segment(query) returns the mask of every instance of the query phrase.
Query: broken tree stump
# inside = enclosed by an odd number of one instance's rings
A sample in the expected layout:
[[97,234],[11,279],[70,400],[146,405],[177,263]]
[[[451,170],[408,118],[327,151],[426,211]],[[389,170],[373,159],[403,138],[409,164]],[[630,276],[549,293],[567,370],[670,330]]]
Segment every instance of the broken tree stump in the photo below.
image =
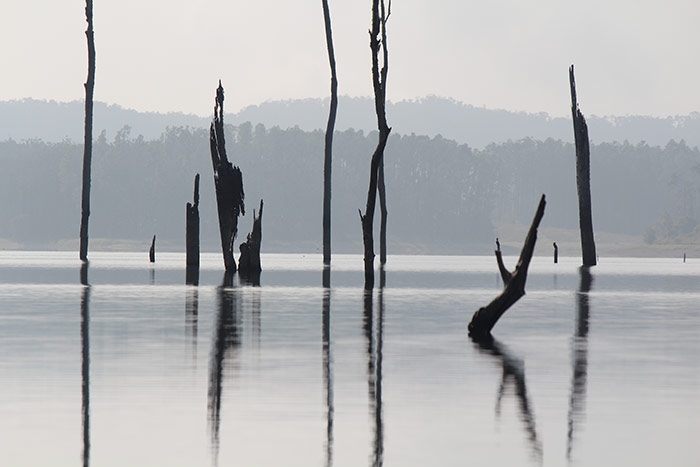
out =
[[586,121],[579,108],[577,101],[574,73],[574,67],[572,64],[569,70],[573,122],[576,154],[576,175],[579,206],[579,218],[582,252],[582,261],[584,266],[596,266],[596,251],[592,223],[591,193],[590,186],[590,152],[588,132]]
[[199,229],[199,172],[194,177],[194,188],[193,203],[187,203],[186,208],[186,284],[198,285],[200,258]]
[[554,254],[554,263],[557,264],[558,262],[558,247],[556,243],[557,242],[553,242]]
[[151,263],[155,263],[155,249],[156,235],[154,235],[152,241],[149,251],[149,260]]
[[245,215],[244,196],[242,174],[238,167],[232,165],[227,158],[225,146],[223,115],[224,90],[219,80],[214,109],[214,118],[210,127],[210,147],[214,176],[222,251],[226,271],[236,272],[236,264],[233,254],[234,241],[237,234],[238,220],[238,215]]
[[240,245],[240,254],[238,267],[239,271],[239,275],[243,278],[248,280],[255,285],[259,285],[259,278],[261,270],[260,251],[261,247],[262,231],[263,199],[261,199],[257,218],[254,209],[253,216],[254,221],[251,233],[247,235],[247,240]]
[[525,294],[525,286],[529,264],[533,254],[537,238],[537,230],[544,213],[546,202],[543,194],[527,236],[518,262],[512,274],[503,265],[500,248],[495,251],[497,262],[505,285],[503,291],[491,303],[475,312],[468,326],[469,334],[473,339],[477,340],[489,337],[492,329],[503,314],[521,297]]

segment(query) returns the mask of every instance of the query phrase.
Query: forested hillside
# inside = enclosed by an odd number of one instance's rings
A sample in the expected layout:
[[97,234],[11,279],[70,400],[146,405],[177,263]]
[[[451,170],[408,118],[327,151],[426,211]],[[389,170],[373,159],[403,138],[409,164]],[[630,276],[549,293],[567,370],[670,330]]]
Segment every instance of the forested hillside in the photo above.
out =
[[[561,113],[564,117],[553,117],[543,113],[528,113],[476,107],[450,99],[432,96],[421,99],[387,102],[387,115],[394,132],[406,135],[415,134],[433,137],[438,135],[480,149],[491,143],[502,143],[529,138],[540,140],[551,138],[568,142],[574,140],[568,101],[562,102]],[[83,140],[84,102],[78,101],[67,103],[26,100],[0,102],[0,141],[10,138],[20,141],[26,139],[41,139],[48,142],[70,140],[78,142]],[[607,117],[586,114],[592,142],[598,144],[605,142],[625,142],[664,146],[669,140],[684,141],[691,147],[700,146],[700,113],[672,116],[662,118],[636,115]],[[306,131],[325,129],[328,112],[328,99],[298,99],[285,101],[272,101],[248,107],[226,116],[227,122],[236,125],[251,121],[254,126],[260,123],[269,128],[277,126],[283,129],[297,127]],[[186,126],[194,128],[208,128],[210,118],[178,113],[139,112],[112,105],[95,102],[95,135],[105,130],[110,141],[125,124],[132,127],[134,136],[141,134],[147,139],[157,139],[167,127]],[[349,129],[371,131],[377,127],[372,99],[340,96],[336,130],[343,131]],[[202,106],[202,113],[210,113],[213,102]]]
[[[578,228],[573,145],[553,140],[537,141],[529,139],[488,146],[478,151],[441,137],[411,136],[394,134],[390,138],[385,156],[389,215],[389,252],[489,253],[496,224],[529,224],[540,193],[547,193],[548,204],[543,228]],[[126,126],[110,141],[102,134],[94,144],[91,238],[129,240],[146,244],[157,233],[161,248],[184,251],[185,203],[191,199],[194,173],[201,173],[202,242],[204,250],[218,250],[218,229],[207,130],[170,127],[159,139],[149,140],[131,134]],[[636,235],[653,243],[699,240],[700,151],[672,141],[662,148],[639,144],[604,144],[591,146],[594,225],[596,231]],[[253,208],[265,198],[264,251],[320,252],[323,133],[246,124],[227,126],[227,143],[231,160],[241,167],[249,211],[241,222],[241,237],[251,229]],[[0,168],[6,179],[1,186],[0,237],[34,249],[69,245],[78,235],[82,145],[67,142],[9,141],[0,142]],[[333,175],[333,246],[335,252],[361,252],[359,211],[365,200],[370,157],[377,135],[348,130],[336,133]]]

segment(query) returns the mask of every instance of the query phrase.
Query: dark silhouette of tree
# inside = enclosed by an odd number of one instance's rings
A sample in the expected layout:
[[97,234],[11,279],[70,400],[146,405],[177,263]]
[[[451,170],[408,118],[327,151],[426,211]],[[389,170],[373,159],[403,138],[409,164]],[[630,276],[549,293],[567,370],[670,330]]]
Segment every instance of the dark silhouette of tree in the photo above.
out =
[[233,246],[237,231],[239,214],[245,215],[244,196],[242,177],[240,169],[229,162],[226,154],[223,117],[224,90],[219,80],[214,109],[214,118],[210,127],[210,147],[214,176],[222,251],[226,271],[236,272],[236,263],[233,256]]
[[[330,108],[325,137],[324,160],[324,184],[323,207],[323,259],[324,265],[330,265],[331,261],[331,185],[332,163],[332,150],[333,136],[335,125],[338,101],[337,92],[338,85],[335,59],[332,35],[330,14],[327,0],[322,0],[324,14],[326,41],[331,73],[331,87]],[[324,286],[328,287],[329,285],[324,280]]]
[[583,266],[596,266],[596,252],[592,222],[591,194],[590,185],[590,153],[588,133],[588,128],[584,117],[580,110],[577,102],[574,73],[574,65],[570,66],[569,72],[571,95],[576,154],[576,174],[579,205],[579,221],[581,236]]
[[240,245],[239,270],[239,274],[242,279],[253,285],[260,285],[260,274],[262,270],[260,256],[262,233],[263,200],[260,201],[258,216],[253,209],[253,225],[251,233],[247,235],[247,240]]
[[546,200],[543,194],[527,236],[518,262],[515,269],[512,273],[508,271],[503,263],[500,247],[495,251],[499,271],[504,282],[504,290],[491,303],[475,312],[468,326],[469,334],[473,339],[478,340],[489,338],[491,330],[503,314],[520,298],[525,294],[525,286],[529,264],[533,254],[537,238],[537,230],[545,211]]
[[87,80],[85,84],[86,96],[85,103],[84,148],[83,160],[82,181],[81,223],[80,230],[80,259],[87,262],[88,256],[88,224],[90,212],[90,196],[91,174],[92,148],[93,104],[94,85],[95,73],[95,52],[93,22],[93,4],[92,0],[86,0],[86,20],[88,24],[86,32],[88,51],[88,73]]
[[[371,159],[369,186],[365,214],[360,213],[363,234],[364,254],[365,289],[372,289],[374,285],[374,262],[373,223],[379,174],[383,159],[384,151],[391,129],[387,126],[385,109],[386,95],[386,81],[388,70],[388,51],[386,45],[386,24],[391,12],[391,5],[390,1],[386,12],[383,0],[373,0],[372,9],[372,28],[370,32],[370,46],[372,54],[372,72],[375,101],[375,110],[377,115],[379,134],[379,140]],[[383,54],[383,67],[379,69],[379,50],[381,46]]]
[[155,251],[156,235],[154,235],[152,239],[152,241],[151,245],[149,249],[149,262],[151,263],[155,263]]
[[194,186],[193,203],[187,203],[186,208],[186,284],[198,285],[199,274],[200,256],[199,229],[199,172],[194,177]]

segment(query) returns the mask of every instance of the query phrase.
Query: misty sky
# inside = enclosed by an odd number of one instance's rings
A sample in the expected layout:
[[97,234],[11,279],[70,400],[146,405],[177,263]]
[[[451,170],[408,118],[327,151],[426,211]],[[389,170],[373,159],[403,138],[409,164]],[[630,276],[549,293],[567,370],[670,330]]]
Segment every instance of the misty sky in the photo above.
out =
[[[575,63],[580,105],[585,114],[608,115],[638,114],[664,116],[700,111],[700,3],[696,0],[585,0],[538,0],[532,3],[519,0],[394,0],[388,30],[390,61],[388,97],[392,101],[435,95],[450,97],[477,106],[565,115],[569,113],[568,65]],[[179,111],[201,115],[211,114],[216,81],[221,78],[227,91],[227,112],[268,100],[327,96],[330,90],[321,0],[213,1],[173,0],[94,0],[97,65],[95,99],[143,111]],[[0,7],[0,101],[28,97],[66,101],[83,99],[87,64],[83,0],[5,0]],[[371,0],[330,0],[341,95],[366,96],[372,95],[368,40]]]

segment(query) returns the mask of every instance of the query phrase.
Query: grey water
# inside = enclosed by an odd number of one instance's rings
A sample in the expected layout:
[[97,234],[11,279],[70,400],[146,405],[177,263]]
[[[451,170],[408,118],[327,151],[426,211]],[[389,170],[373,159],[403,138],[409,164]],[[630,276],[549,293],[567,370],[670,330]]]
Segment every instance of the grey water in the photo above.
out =
[[[87,285],[81,285],[77,252],[4,252],[0,252],[0,465],[15,466],[226,466],[391,466],[460,465],[698,466],[700,455],[700,260],[601,258],[599,266],[583,271],[578,259],[533,258],[524,296],[508,311],[493,330],[494,341],[476,344],[466,335],[471,314],[503,290],[494,257],[467,256],[389,256],[385,287],[364,294],[361,256],[335,255],[329,289],[322,288],[321,255],[264,255],[260,287],[224,277],[221,255],[203,254],[198,286],[185,285],[184,255],[159,252],[155,265],[148,264],[147,253],[91,253]],[[507,257],[506,265],[513,268],[516,258]]]

